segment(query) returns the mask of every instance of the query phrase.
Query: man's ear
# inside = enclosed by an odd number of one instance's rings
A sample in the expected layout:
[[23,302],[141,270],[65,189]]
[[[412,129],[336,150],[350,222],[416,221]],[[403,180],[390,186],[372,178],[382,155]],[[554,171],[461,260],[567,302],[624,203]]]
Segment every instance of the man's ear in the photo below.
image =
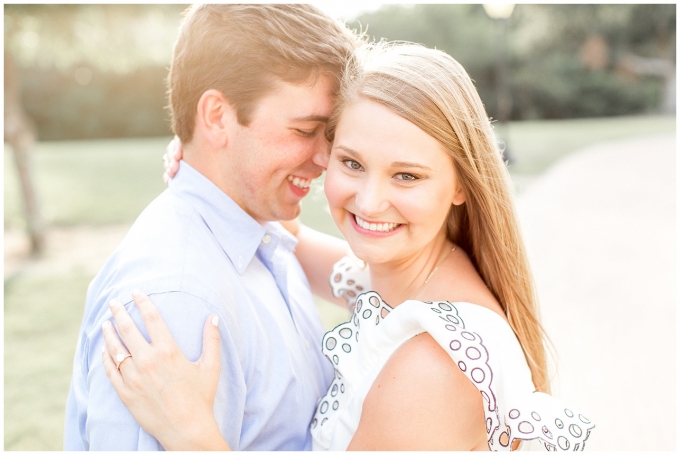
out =
[[231,128],[236,119],[236,114],[235,110],[224,96],[219,90],[211,89],[203,93],[197,105],[196,129],[210,145],[215,148],[222,148],[227,145]]

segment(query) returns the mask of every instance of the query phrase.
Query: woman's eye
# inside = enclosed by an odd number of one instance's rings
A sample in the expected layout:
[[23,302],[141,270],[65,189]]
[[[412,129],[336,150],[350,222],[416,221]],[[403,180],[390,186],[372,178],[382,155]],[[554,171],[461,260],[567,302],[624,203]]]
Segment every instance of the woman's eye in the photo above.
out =
[[353,170],[360,170],[363,168],[362,167],[357,161],[349,159],[345,159],[347,160],[343,160],[343,163],[349,168]]
[[397,179],[407,181],[411,181],[416,180],[419,178],[418,177],[412,174],[406,173],[398,173],[400,174],[396,174]]

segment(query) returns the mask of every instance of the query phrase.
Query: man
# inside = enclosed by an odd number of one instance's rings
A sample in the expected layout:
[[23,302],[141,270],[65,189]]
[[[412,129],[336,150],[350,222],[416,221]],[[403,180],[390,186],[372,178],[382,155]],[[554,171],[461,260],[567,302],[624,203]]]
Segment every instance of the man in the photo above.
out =
[[296,240],[275,221],[295,219],[312,180],[320,175],[322,155],[326,153],[325,125],[332,110],[337,80],[356,43],[350,31],[309,5],[205,5],[188,10],[175,47],[168,81],[173,127],[183,144],[184,161],[169,188],[145,209],[121,244],[91,284],[75,358],[72,383],[67,405],[65,450],[160,450],[158,442],[139,427],[113,390],[101,363],[102,323],[110,318],[109,302],[114,298],[122,301],[141,330],[144,326],[129,292],[140,288],[153,299],[180,348],[190,360],[200,357],[203,323],[211,313],[219,314],[222,367],[214,411],[221,433],[232,448],[243,450],[310,450],[309,426],[317,400],[325,393],[334,371],[319,349],[323,330],[304,274],[292,252]]

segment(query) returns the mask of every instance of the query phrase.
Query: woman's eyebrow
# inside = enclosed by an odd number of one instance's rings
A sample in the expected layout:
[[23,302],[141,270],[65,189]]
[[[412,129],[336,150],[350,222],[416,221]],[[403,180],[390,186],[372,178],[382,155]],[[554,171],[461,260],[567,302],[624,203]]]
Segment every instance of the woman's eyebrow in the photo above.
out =
[[[422,164],[410,162],[401,161],[391,162],[390,167],[397,168],[416,168],[431,171],[431,168]],[[361,158],[361,153],[347,146],[342,145],[338,145],[333,148],[338,148],[343,150],[350,155],[355,158]]]
[[339,145],[334,147],[334,148],[338,148],[343,150],[354,157],[357,158],[361,157],[361,154],[357,151],[349,147],[343,145]]
[[391,163],[391,167],[399,167],[404,168],[402,167],[411,168],[417,168],[425,170],[431,170],[431,168],[427,166],[417,163],[407,162],[403,162],[399,161],[401,162],[393,162]]

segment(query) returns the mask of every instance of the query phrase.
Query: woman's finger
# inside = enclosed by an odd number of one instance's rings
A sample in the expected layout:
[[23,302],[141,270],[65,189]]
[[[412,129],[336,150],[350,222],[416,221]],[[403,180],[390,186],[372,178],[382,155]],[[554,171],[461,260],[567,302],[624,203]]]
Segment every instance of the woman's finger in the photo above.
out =
[[174,340],[156,307],[148,296],[140,290],[133,290],[132,293],[133,300],[138,308],[152,343],[160,341],[174,343]]
[[102,360],[104,367],[105,371],[111,382],[116,392],[119,396],[122,396],[121,393],[124,386],[124,383],[121,372],[117,369],[117,365],[115,363],[108,350],[107,345],[102,345]]
[[201,355],[197,362],[203,364],[207,369],[219,371],[220,367],[220,337],[218,328],[219,318],[217,315],[210,315],[207,320],[204,327],[203,338],[203,347]]
[[144,349],[148,348],[149,344],[136,326],[126,309],[118,299],[112,299],[110,302],[110,308],[116,324],[120,337],[127,347],[130,352],[133,356],[139,355]]
[[174,177],[178,171],[180,166],[179,161],[173,161],[171,165],[168,170],[168,174],[172,177]]
[[[104,355],[109,357],[112,362],[113,362],[117,372],[122,372],[118,369],[119,361],[122,369],[125,363],[129,362],[129,358],[127,361],[123,361],[127,355],[131,355],[128,349],[124,346],[112,324],[109,320],[108,320],[103,323],[102,328],[103,336],[105,343],[104,347],[105,349]],[[110,378],[109,372],[107,370],[107,374]]]
[[181,141],[179,137],[175,135],[173,140],[174,144],[173,154],[171,155],[174,159],[178,161],[183,157],[183,153]]

